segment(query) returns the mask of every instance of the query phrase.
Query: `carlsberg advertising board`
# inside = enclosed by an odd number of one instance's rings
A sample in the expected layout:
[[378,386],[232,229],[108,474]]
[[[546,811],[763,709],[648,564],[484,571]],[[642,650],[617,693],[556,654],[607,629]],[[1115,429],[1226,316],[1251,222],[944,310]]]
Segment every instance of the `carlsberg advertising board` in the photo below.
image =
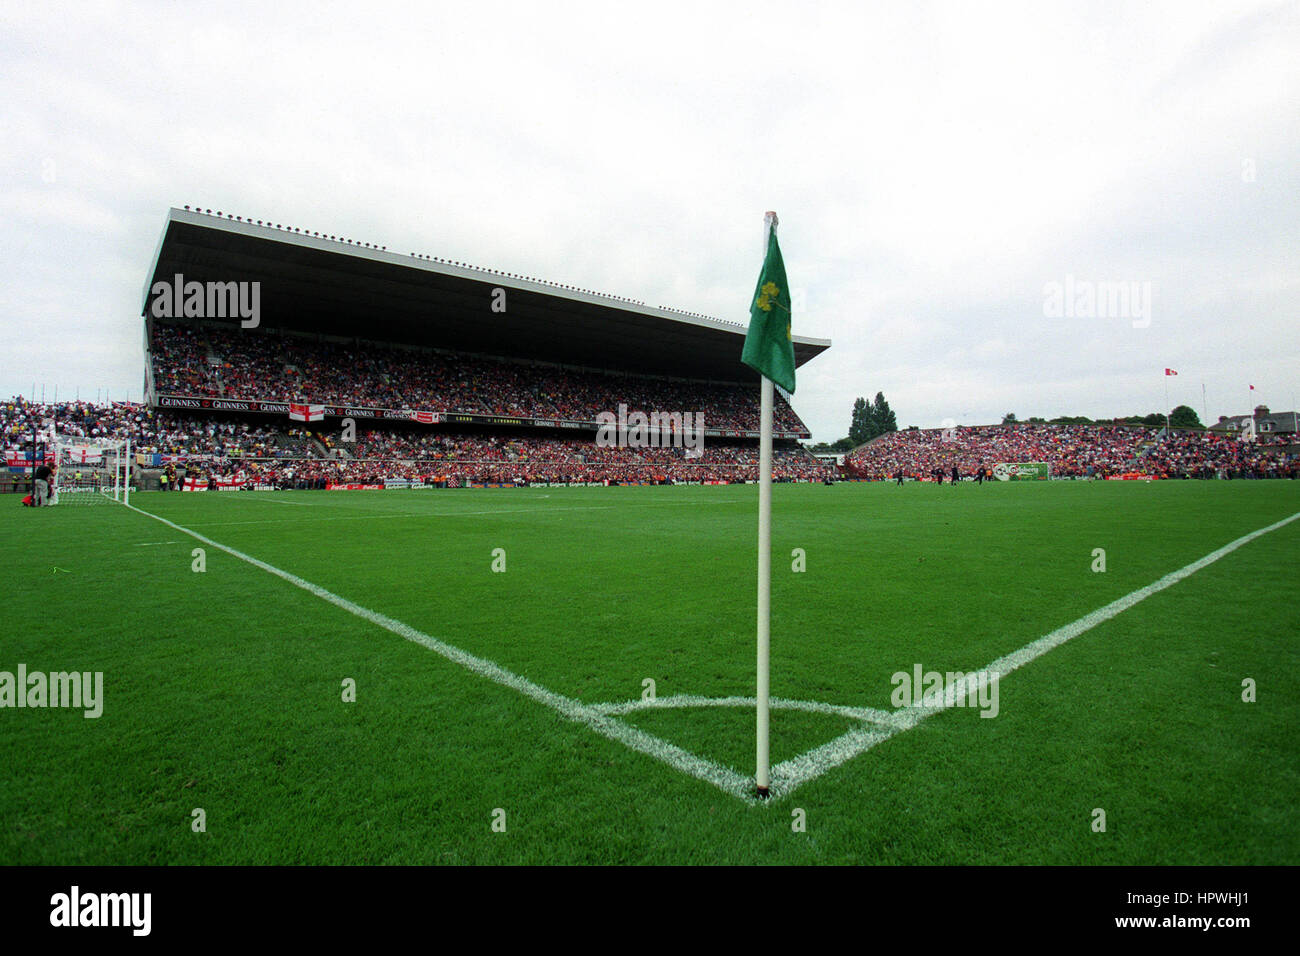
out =
[[1036,462],[1038,463],[1001,463],[994,466],[993,471],[994,477],[1001,481],[1020,480],[1044,480],[1049,478],[1051,473],[1050,466],[1046,463]]

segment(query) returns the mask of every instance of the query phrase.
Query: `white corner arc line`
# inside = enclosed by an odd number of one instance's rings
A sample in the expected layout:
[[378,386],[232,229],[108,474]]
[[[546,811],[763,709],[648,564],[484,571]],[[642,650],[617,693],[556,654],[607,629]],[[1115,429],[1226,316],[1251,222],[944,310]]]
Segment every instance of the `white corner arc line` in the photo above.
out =
[[980,674],[996,674],[998,679],[1127,610],[1149,597],[1172,586],[1247,544],[1300,518],[1298,513],[1243,536],[1193,562],[1062,627],[954,682],[952,686],[933,691],[912,707],[894,711],[898,723],[891,728],[873,729],[855,728],[822,746],[772,767],[772,787],[785,797],[799,786],[856,757],[898,733],[916,726],[926,718],[947,709],[957,701],[964,701],[981,679]]
[[[757,707],[756,698],[736,696],[714,698],[684,694],[644,699],[588,705],[593,711],[610,716],[620,716],[639,711],[723,707]],[[893,725],[899,722],[896,711],[773,697],[770,701],[771,708],[779,710],[793,710],[842,717],[864,722]]]
[[751,798],[751,781],[735,771],[709,761],[633,726],[614,719],[576,700],[549,690],[484,658],[478,657],[426,634],[402,622],[359,605],[299,577],[161,517],[128,504],[126,507],[275,576],[337,607],[434,652],[476,674],[517,692],[552,709],[567,719],[585,726],[606,738],[658,760],[677,770],[712,784],[730,795],[746,800]]

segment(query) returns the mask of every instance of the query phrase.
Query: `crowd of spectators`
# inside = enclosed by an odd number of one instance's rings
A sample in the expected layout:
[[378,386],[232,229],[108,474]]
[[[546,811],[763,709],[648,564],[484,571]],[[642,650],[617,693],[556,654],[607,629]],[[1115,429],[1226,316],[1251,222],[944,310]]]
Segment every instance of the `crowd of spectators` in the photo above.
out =
[[[262,332],[154,324],[151,349],[155,388],[162,394],[235,399],[298,402],[589,421],[602,412],[658,410],[702,413],[706,428],[757,431],[759,416],[758,390],[753,387],[674,380],[525,363],[367,343],[351,345]],[[807,432],[804,425],[784,398],[777,396],[773,420],[777,431]]]
[[893,478],[900,471],[907,477],[923,477],[941,469],[947,474],[955,466],[961,474],[973,474],[981,467],[991,470],[998,463],[1045,462],[1051,466],[1053,474],[1080,477],[1120,473],[1152,439],[1153,433],[1138,427],[1031,424],[1027,425],[999,425],[891,432],[857,449],[845,459],[849,471],[866,478]]
[[1138,461],[1136,470],[1139,474],[1171,478],[1268,478],[1295,477],[1300,471],[1300,455],[1285,453],[1283,442],[1243,442],[1232,436],[1213,433],[1191,432],[1176,433],[1154,443]]
[[34,428],[43,434],[53,430],[62,436],[91,439],[131,440],[134,453],[190,456],[247,457],[309,457],[317,452],[312,446],[309,433],[303,428],[276,428],[260,424],[159,411],[138,403],[118,402],[105,404],[79,401],[42,404],[20,398],[0,404],[0,448],[16,448],[31,440]]
[[853,476],[884,480],[902,476],[921,480],[956,468],[961,476],[973,476],[983,467],[990,474],[998,463],[1047,463],[1055,477],[1104,478],[1127,474],[1167,478],[1196,477],[1279,477],[1293,475],[1300,466],[1296,455],[1286,453],[1287,443],[1250,443],[1212,432],[1175,432],[1167,437],[1161,430],[1132,426],[1009,424],[891,432],[860,447],[845,457],[846,470]]
[[141,432],[136,446],[138,451],[166,455],[266,458],[309,458],[318,453],[307,430],[299,427],[273,428],[263,424],[205,418],[162,411],[153,416],[151,432]]
[[[729,445],[707,446],[701,459],[688,460],[676,449],[601,448],[571,440],[520,440],[484,435],[455,435],[440,440],[438,450],[425,450],[414,458],[374,457],[272,460],[192,458],[187,461],[188,477],[235,479],[243,483],[291,487],[380,483],[389,479],[408,479],[434,483],[630,482],[668,484],[705,481],[722,482],[754,480],[758,474],[752,450]],[[773,477],[777,481],[820,481],[830,478],[834,471],[795,446],[774,449]]]
[[[222,479],[279,487],[318,487],[330,483],[380,483],[389,478],[453,483],[746,481],[758,477],[758,444],[730,439],[705,440],[697,455],[682,448],[635,448],[600,445],[590,436],[455,431],[414,425],[360,430],[350,442],[335,422],[309,425],[159,410],[124,402],[105,404],[75,401],[38,405],[21,398],[0,404],[0,443],[8,452],[30,441],[33,428],[86,438],[130,439],[137,455],[159,455],[155,464],[177,468],[177,478]],[[929,478],[936,474],[970,476],[1001,463],[1045,462],[1056,477],[1265,478],[1298,476],[1300,460],[1290,439],[1246,443],[1233,434],[1176,430],[1172,435],[1139,426],[1020,424],[888,433],[849,454],[845,461],[847,475],[874,479]],[[777,481],[820,481],[834,476],[834,469],[794,443],[777,442],[772,472]]]
[[152,412],[142,405],[124,402],[102,404],[90,402],[70,401],[43,404],[30,401],[20,397],[0,404],[0,442],[6,450],[31,440],[33,429],[46,429],[53,423],[59,433],[70,436],[90,438],[123,439],[152,431]]
[[[590,437],[539,438],[504,435],[373,430],[360,433],[348,459],[332,464],[347,476],[382,473],[390,477],[427,478],[431,475],[488,482],[581,481],[647,481],[658,482],[754,480],[758,472],[758,447],[733,441],[705,441],[697,456],[689,456],[684,448],[639,448],[597,445]],[[796,444],[777,444],[773,454],[773,477],[779,481],[818,481],[833,476],[833,469]],[[332,440],[334,448],[349,449],[335,435]]]
[[[337,427],[303,427],[287,421],[282,426],[236,418],[173,412],[129,404],[62,403],[50,406],[19,400],[0,405],[0,441],[6,449],[17,449],[30,439],[33,426],[45,434],[53,424],[61,434],[82,437],[130,438],[135,455],[157,455],[156,465],[176,468],[175,478],[222,479],[281,487],[315,487],[330,483],[372,483],[394,478],[460,482],[611,481],[664,482],[753,480],[757,475],[757,445],[730,441],[705,441],[698,457],[689,457],[683,448],[598,447],[593,437],[538,437],[483,433],[446,432],[413,427],[363,430],[349,443]],[[777,443],[772,470],[776,481],[823,480],[834,472],[796,443]]]

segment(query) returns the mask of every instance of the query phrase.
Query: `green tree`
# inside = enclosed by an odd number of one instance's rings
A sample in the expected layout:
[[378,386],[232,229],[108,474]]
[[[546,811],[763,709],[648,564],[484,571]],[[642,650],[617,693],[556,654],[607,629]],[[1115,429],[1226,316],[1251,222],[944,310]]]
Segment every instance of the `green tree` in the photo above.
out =
[[884,397],[882,392],[878,392],[875,398],[872,413],[877,435],[898,431],[898,427],[895,414]]
[[858,397],[854,404],[848,437],[853,441],[855,445],[865,443],[876,437],[879,433],[875,423],[872,408],[863,397]]
[[1202,427],[1199,417],[1193,408],[1185,405],[1180,405],[1172,410],[1169,417],[1169,422],[1172,427]]
[[831,444],[831,448],[835,453],[840,454],[849,452],[860,443],[856,442],[851,437],[844,437]]
[[1015,413],[1006,413],[1003,418],[1002,423],[1004,425],[1013,424],[1017,423],[1017,418]]

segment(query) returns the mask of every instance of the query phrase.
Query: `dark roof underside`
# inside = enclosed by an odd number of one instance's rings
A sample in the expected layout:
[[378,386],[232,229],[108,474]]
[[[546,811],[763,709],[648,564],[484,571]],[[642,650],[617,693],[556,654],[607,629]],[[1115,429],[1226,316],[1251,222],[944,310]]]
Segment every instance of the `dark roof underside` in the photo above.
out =
[[[259,281],[261,327],[431,346],[462,351],[678,377],[756,383],[757,375],[739,362],[745,329],[699,319],[484,271],[174,209],[170,212],[146,292],[158,281],[170,282],[178,272],[188,282]],[[795,337],[796,365],[801,365],[829,347],[830,341]],[[492,312],[493,288],[506,289],[506,312]]]

